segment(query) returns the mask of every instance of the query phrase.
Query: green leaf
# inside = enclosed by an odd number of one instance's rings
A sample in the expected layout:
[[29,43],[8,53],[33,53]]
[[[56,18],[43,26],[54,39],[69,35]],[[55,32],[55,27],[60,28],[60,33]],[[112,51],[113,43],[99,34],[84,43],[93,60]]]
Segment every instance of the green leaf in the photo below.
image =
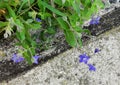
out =
[[61,18],[57,18],[57,20],[60,25],[63,29],[65,34],[66,40],[69,44],[73,47],[77,45],[76,39],[74,33],[70,30],[68,24],[62,19],[64,18],[59,17]]
[[22,30],[20,33],[20,35],[21,41],[25,40],[25,34]]
[[77,3],[76,4],[74,0],[72,4],[72,5],[74,9],[77,13],[78,14],[80,14],[80,9],[78,4]]
[[16,35],[17,39],[20,41],[21,40],[19,32],[17,30]]
[[18,13],[22,12],[20,11],[23,10],[22,8],[26,9],[24,8],[27,8],[33,4],[35,0],[22,0],[21,2],[20,0],[21,4],[17,12]]
[[22,8],[28,1],[29,0],[23,0],[23,1],[19,8],[17,12],[20,13],[20,12]]
[[28,50],[26,51],[24,51],[23,54],[24,58],[27,60],[29,65],[33,64],[32,63],[31,56],[29,56],[29,54]]
[[66,30],[64,31],[66,40],[70,46],[74,47],[78,44],[77,43],[74,33],[70,30]]
[[55,31],[53,27],[49,27],[46,31],[50,34],[55,34]]
[[60,5],[58,6],[62,6],[62,5],[64,2],[64,0],[54,0],[54,3]]
[[0,21],[0,28],[5,26],[9,23],[8,22],[4,22]]
[[63,20],[64,19],[60,17],[58,18],[57,19],[57,20],[63,30],[69,29],[69,27],[67,23]]
[[17,17],[14,11],[9,5],[8,3],[6,6],[8,10],[10,17],[13,17],[13,19],[16,19]]
[[6,7],[6,3],[1,0],[0,3],[0,8],[5,8]]
[[23,25],[22,21],[19,20],[21,19],[16,19],[15,18],[14,23],[18,28],[20,30],[24,29],[24,25]]
[[47,18],[52,16],[50,13],[46,12],[41,12],[37,14],[40,15],[42,20],[46,19]]
[[21,46],[26,49],[29,49],[29,45],[25,42],[21,42]]
[[16,35],[17,37],[22,43],[24,39],[25,41],[25,31],[23,30],[19,32],[17,30]]
[[35,20],[37,13],[36,11],[30,11],[32,12],[28,12],[28,16],[33,18]]
[[29,50],[34,57],[35,53],[35,48],[31,47],[30,49],[29,47]]
[[41,4],[45,7],[52,11],[52,12],[57,14],[61,16],[67,16],[65,14],[54,8],[50,5],[43,1],[40,1],[42,2],[38,4]]
[[31,27],[31,29],[40,29],[41,27],[40,23],[34,23],[30,25]]
[[66,7],[70,6],[70,3],[68,2],[72,0],[70,0],[54,0],[55,4],[59,5],[60,6],[68,6]]
[[85,6],[89,8],[90,8],[92,4],[91,5],[91,0],[85,0]]
[[31,45],[32,47],[36,47],[36,42],[32,40],[31,41]]
[[87,8],[83,9],[85,10],[81,10],[81,18],[84,20],[88,20],[90,17],[89,13],[89,9]]
[[29,24],[33,22],[35,20],[31,19],[27,19],[26,23],[30,23]]

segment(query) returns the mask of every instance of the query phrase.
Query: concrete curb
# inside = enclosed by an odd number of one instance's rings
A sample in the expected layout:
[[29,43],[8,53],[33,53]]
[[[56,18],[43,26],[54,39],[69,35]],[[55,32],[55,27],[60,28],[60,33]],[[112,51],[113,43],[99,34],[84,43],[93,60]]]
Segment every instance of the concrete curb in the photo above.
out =
[[[86,46],[84,46],[80,49],[76,49],[74,48],[63,53],[54,58],[55,59],[50,60],[41,66],[38,66],[33,69],[29,71],[25,74],[5,83],[5,82],[0,85],[4,85],[45,85],[120,85],[120,62],[120,44],[119,46],[120,40],[120,26],[119,28],[111,30],[110,31],[103,34],[96,38],[95,36]],[[79,63],[79,55],[84,53],[84,52],[88,54],[91,58],[90,57],[89,63],[94,64],[96,68],[96,70],[95,72],[89,71],[88,67],[83,63]],[[101,50],[99,53],[94,54],[94,49],[97,48]]]

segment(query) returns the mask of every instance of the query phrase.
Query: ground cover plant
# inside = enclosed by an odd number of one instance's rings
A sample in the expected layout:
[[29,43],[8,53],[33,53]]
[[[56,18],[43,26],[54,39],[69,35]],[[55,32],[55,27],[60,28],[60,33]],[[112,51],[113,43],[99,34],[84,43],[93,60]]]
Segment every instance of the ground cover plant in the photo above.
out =
[[[84,21],[89,20],[87,19],[93,18],[90,23],[91,24],[98,24],[99,22],[100,17],[95,18],[91,17],[94,16],[97,12],[100,9],[104,7],[104,6],[101,0],[0,0],[0,32],[1,36],[4,36],[4,38],[8,38],[12,36],[13,34],[18,41],[19,42],[15,44],[18,45],[22,47],[23,48],[19,50],[19,54],[29,63],[27,64],[31,64],[35,62],[37,63],[38,56],[36,54],[36,48],[38,48],[42,50],[49,49],[49,45],[51,42],[53,38],[53,37],[58,31],[59,30],[63,31],[67,42],[70,46],[75,47],[82,46],[82,39],[81,41],[82,34],[83,32],[89,34],[90,34],[89,30],[85,29],[82,28]],[[16,55],[14,53],[13,61],[16,61]],[[18,62],[24,59],[22,58],[19,59],[21,60],[17,60],[17,63]],[[39,38],[39,42],[38,40]]]

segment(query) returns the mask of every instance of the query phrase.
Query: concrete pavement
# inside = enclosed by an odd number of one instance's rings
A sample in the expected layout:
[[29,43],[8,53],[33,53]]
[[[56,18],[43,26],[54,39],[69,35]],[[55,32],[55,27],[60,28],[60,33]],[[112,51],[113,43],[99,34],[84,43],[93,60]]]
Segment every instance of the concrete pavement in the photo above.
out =
[[[81,48],[78,49],[74,48],[67,51],[59,55],[53,59],[40,66],[38,66],[35,68],[29,71],[23,75],[16,77],[18,78],[13,79],[7,83],[4,82],[0,84],[1,85],[120,85],[120,27],[113,29],[97,37],[93,37],[88,43]],[[83,63],[79,63],[79,55],[85,53],[91,57],[88,63],[93,64],[95,65],[96,69],[96,71],[89,71],[88,66]],[[101,50],[100,52],[96,53],[94,53],[95,48],[97,48]]]

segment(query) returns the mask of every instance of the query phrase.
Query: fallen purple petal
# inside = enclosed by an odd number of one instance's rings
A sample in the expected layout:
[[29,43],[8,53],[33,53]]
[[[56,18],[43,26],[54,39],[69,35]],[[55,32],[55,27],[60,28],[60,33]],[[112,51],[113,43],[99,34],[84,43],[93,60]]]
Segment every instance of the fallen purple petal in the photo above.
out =
[[83,62],[83,63],[87,64],[87,63],[90,58],[90,57],[85,54],[83,54],[79,56],[80,60],[79,58],[79,62]]
[[20,56],[19,57],[16,53],[12,55],[14,56],[10,59],[14,62],[17,63],[24,61],[24,58]]
[[98,53],[100,51],[97,47],[94,52],[94,53]]
[[89,66],[89,70],[92,71],[96,71],[96,68],[91,64],[86,64]]
[[100,18],[101,17],[96,17],[98,18],[92,18],[92,20],[90,22],[91,25],[98,24],[99,24]]
[[18,62],[20,62],[24,61],[24,58],[23,57],[19,57],[18,60]]
[[33,56],[34,62],[32,63],[38,64],[38,58],[39,60],[40,56],[35,55],[37,56]]

